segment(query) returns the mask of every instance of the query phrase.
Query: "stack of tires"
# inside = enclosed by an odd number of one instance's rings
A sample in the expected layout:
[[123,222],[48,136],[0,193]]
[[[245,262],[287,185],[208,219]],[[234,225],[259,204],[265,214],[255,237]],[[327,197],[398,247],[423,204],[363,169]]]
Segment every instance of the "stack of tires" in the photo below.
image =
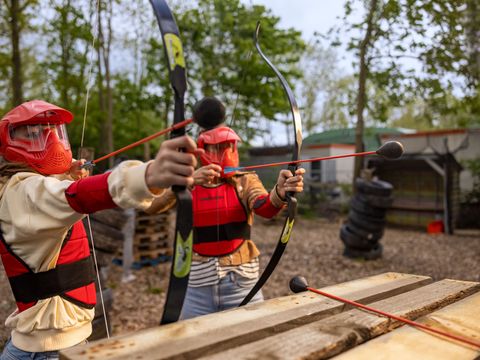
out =
[[356,187],[356,195],[352,198],[348,220],[341,226],[340,237],[345,246],[343,255],[352,258],[362,258],[366,260],[373,260],[381,257],[383,249],[382,244],[379,242],[384,233],[386,211],[391,205],[393,201],[392,193],[394,187],[389,183],[384,181],[376,180],[369,181],[358,178],[355,183]]

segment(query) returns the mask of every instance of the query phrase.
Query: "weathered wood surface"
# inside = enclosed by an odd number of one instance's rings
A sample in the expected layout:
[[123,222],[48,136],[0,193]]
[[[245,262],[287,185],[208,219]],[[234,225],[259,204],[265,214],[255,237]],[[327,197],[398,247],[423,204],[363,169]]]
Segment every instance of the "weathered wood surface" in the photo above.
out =
[[91,226],[94,237],[96,248],[108,252],[114,253],[122,248],[125,236],[122,231],[97,221],[91,219]]
[[[393,330],[402,324],[384,317],[346,305],[312,293],[303,293],[270,300],[261,303],[142,331],[69,349],[61,352],[61,359],[260,359],[318,359],[329,358],[352,348],[389,332],[393,336],[401,330]],[[480,284],[466,281],[444,280],[432,283],[430,277],[393,273],[388,273],[332,286],[321,290],[367,304],[372,307],[411,319],[416,319],[426,315],[430,325],[456,333],[462,332],[464,336],[480,339],[479,309]],[[411,346],[412,356],[400,356],[400,358],[423,358],[422,352],[417,353],[415,346]],[[411,328],[413,340],[421,336],[436,337]],[[456,315],[450,321],[443,315],[448,309]],[[437,354],[437,359],[450,359],[446,352]],[[376,349],[365,358],[378,358]],[[470,354],[464,358],[470,359]]]
[[[420,331],[411,327],[403,327],[397,330],[381,336],[346,352],[334,358],[340,360],[370,360],[374,358],[380,360],[412,359],[419,358],[420,353],[423,360],[455,359],[475,359],[480,357],[480,349],[475,349],[466,345],[438,336],[434,336],[424,331]],[[464,299],[419,319],[420,323],[470,339],[480,341],[480,292]]]
[[[132,213],[131,211],[117,208],[100,211],[91,215],[91,225],[94,236],[95,244],[96,248],[104,252],[111,253],[123,258],[125,264],[131,264],[135,260],[140,260],[143,258],[148,258],[152,259],[162,255],[169,255],[172,247],[172,237],[171,230],[173,222],[171,212],[149,215],[143,212],[136,210]],[[132,261],[126,261],[124,254],[132,253]]]
[[[345,306],[341,303],[310,293],[304,293],[274,299],[240,308],[150,329],[66,350],[61,353],[61,359],[133,359],[194,358],[230,349],[294,329],[299,326],[317,321],[342,312]],[[322,289],[327,292],[366,304],[389,298],[419,288],[432,282],[429,277],[394,273],[388,273],[335,285]]]
[[115,208],[113,209],[109,209],[96,212],[90,215],[91,219],[98,222],[109,226],[114,228],[118,230],[121,229],[128,220],[129,216],[123,209],[119,208]]
[[[331,357],[368,340],[394,329],[402,324],[390,319],[358,309],[354,309],[299,327],[267,338],[209,356],[201,357],[201,359],[322,359]],[[411,319],[415,319],[478,291],[480,287],[478,283],[449,280],[444,280],[383,300],[372,303],[371,307]]]

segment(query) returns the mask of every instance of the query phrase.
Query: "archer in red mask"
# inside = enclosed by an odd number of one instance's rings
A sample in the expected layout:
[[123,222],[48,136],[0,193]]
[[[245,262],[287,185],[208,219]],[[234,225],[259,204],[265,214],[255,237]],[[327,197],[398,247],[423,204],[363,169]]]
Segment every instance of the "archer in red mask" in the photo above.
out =
[[[45,101],[35,100],[21,104],[6,114],[0,122],[0,256],[16,302],[17,307],[6,320],[5,326],[11,329],[11,337],[0,356],[1,360],[15,353],[16,358],[53,357],[58,351],[83,342],[91,333],[96,299],[94,266],[88,239],[82,220],[88,213],[116,207],[146,209],[157,195],[173,185],[190,186],[194,181],[196,144],[191,138],[184,136],[164,141],[155,159],[146,163],[138,161],[124,161],[110,172],[92,176],[76,176],[83,171],[72,165],[72,153],[65,126],[73,120],[73,115],[68,111]],[[185,153],[178,152],[177,148],[185,148]]]
[[[223,171],[224,167],[239,167],[238,144],[242,139],[230,128],[223,125],[202,131],[197,140],[197,147],[205,151],[200,157],[201,167],[195,171],[192,193],[194,226],[194,253],[187,292],[180,318],[185,319],[231,308],[238,306],[258,280],[259,274],[259,251],[250,236],[255,214],[268,219],[274,216],[285,206],[285,195],[287,191],[299,192],[303,191],[303,179],[304,169],[298,169],[294,175],[289,170],[280,170],[276,186],[268,192],[255,172],[236,171],[224,176]],[[225,110],[222,103],[216,98],[209,97],[201,100],[194,107],[193,116],[203,122],[218,123],[225,118]],[[175,205],[175,197],[167,192],[155,200],[149,211],[163,211]],[[260,290],[249,303],[261,301],[263,297]]]
[[[205,150],[205,153],[200,156],[201,165],[206,166],[210,164],[214,164],[218,165],[223,169],[226,167],[239,167],[239,157],[237,147],[238,142],[241,141],[240,137],[229,127],[221,126],[213,129],[202,132],[197,139],[197,147]],[[234,176],[233,172],[230,176]]]
[[23,104],[15,108],[5,115],[0,122],[0,155],[10,162],[21,163],[28,165],[36,171],[44,175],[62,174],[68,171],[72,164],[72,154],[65,124],[72,122],[73,116],[69,111],[40,100],[34,100]]

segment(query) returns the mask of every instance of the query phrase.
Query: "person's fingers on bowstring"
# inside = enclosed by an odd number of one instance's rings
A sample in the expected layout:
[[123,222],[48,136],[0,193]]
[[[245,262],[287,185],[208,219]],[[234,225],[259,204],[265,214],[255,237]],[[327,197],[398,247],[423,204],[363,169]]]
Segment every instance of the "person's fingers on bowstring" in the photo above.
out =
[[73,162],[72,163],[69,172],[68,172],[71,177],[75,180],[77,180],[85,178],[89,176],[89,170],[81,167],[86,163],[86,159],[81,159]]
[[202,167],[196,170],[193,176],[195,181],[195,185],[200,185],[211,184],[216,177],[220,177],[221,175],[221,168],[219,165],[213,164],[209,164],[207,165]]

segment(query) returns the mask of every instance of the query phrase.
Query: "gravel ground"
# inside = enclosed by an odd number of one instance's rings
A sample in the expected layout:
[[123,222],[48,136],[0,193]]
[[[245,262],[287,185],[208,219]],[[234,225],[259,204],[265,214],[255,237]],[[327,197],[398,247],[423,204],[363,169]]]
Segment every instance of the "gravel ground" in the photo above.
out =
[[[382,240],[384,251],[382,259],[367,262],[349,259],[342,256],[343,245],[338,237],[340,222],[331,223],[321,219],[313,220],[299,219],[295,225],[290,243],[278,267],[263,289],[266,298],[289,295],[288,282],[291,277],[300,274],[307,278],[311,286],[320,287],[390,271],[430,276],[437,280],[447,278],[461,280],[480,281],[480,231],[459,231],[455,236],[439,235],[430,235],[417,231],[388,228]],[[114,293],[114,303],[111,315],[114,335],[130,332],[157,325],[161,316],[170,264],[163,264],[153,267],[146,267],[133,272],[136,280],[126,283],[121,282],[122,269],[112,264],[108,270],[108,286],[112,288]],[[272,253],[280,232],[282,220],[265,222],[257,222],[253,230],[253,236],[262,252],[261,264],[265,265]],[[1,323],[15,307],[4,270],[0,268],[0,319]],[[0,349],[8,336],[8,330],[0,326]]]

